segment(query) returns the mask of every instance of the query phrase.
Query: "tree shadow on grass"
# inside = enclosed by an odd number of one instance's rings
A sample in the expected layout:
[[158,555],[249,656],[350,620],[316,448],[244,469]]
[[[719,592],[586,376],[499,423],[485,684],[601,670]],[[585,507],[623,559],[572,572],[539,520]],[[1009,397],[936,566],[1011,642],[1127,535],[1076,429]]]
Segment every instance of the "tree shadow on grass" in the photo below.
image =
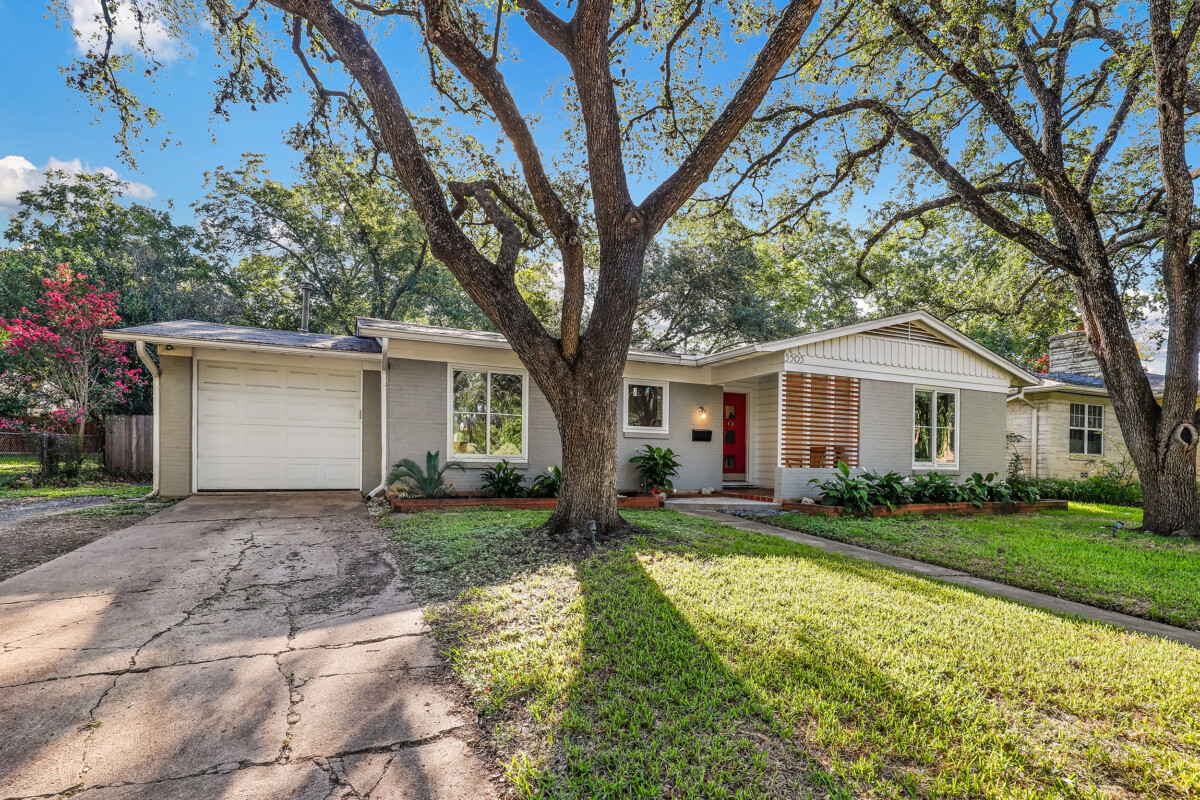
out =
[[[503,679],[485,706],[502,712],[490,721],[506,728],[505,714],[536,705],[550,746],[541,765],[515,765],[515,782],[540,797],[802,797],[810,793],[850,796],[850,784],[897,796],[990,796],[1016,790],[1071,794],[1058,772],[1079,767],[1098,783],[1129,785],[1136,777],[1120,755],[1097,764],[1072,764],[1079,751],[1046,760],[1039,745],[1079,746],[1086,732],[1033,741],[1024,726],[1061,725],[1072,713],[1073,694],[1132,691],[1115,672],[1091,676],[1083,665],[1122,642],[1115,634],[912,576],[793,544],[688,522],[694,537],[666,516],[646,537],[573,560],[551,555],[514,560],[519,569],[483,569],[477,556],[456,563],[468,589],[458,602],[485,631],[489,614],[504,618],[495,669],[461,650],[451,654],[461,674]],[[519,520],[475,519],[488,539],[520,548]],[[496,587],[530,585],[529,573],[551,575],[539,589],[547,597],[496,594]],[[1116,659],[1157,654],[1158,643],[1141,642]],[[537,637],[557,635],[563,646],[539,650]],[[541,663],[552,654],[567,662],[552,669]]]

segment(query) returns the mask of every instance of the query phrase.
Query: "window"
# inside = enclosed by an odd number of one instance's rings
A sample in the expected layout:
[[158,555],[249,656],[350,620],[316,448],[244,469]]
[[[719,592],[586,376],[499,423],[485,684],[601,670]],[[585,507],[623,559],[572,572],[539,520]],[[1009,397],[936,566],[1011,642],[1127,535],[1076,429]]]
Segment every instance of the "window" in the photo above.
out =
[[451,439],[450,450],[453,457],[467,460],[499,457],[520,459],[525,453],[524,428],[525,378],[522,374],[452,367],[450,379],[451,387]]
[[625,432],[644,433],[668,433],[668,407],[669,397],[668,384],[664,382],[640,381],[626,381],[625,386],[625,407],[624,428]]
[[913,463],[915,467],[957,467],[957,425],[956,418],[957,392],[925,389],[916,389],[914,395],[914,426]]
[[1104,411],[1103,406],[1079,403],[1070,403],[1069,435],[1069,454],[1076,455],[1101,456],[1103,452],[1103,421]]

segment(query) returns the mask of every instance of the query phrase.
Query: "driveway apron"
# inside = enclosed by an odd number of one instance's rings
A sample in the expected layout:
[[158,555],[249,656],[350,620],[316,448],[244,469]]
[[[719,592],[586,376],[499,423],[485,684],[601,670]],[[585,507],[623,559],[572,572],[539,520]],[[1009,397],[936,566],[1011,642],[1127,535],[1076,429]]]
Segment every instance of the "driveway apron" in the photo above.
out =
[[494,797],[497,793],[485,765],[463,741],[471,713],[455,704],[446,688],[447,672],[384,539],[354,492],[196,496],[125,529],[0,584],[0,798],[73,796],[94,800],[274,798],[408,800]]

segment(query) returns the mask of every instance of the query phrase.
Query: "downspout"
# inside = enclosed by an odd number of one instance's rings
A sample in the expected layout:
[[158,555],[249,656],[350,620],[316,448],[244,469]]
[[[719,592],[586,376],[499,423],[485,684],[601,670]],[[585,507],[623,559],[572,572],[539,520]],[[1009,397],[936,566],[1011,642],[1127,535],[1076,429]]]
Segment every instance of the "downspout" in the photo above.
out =
[[390,339],[386,337],[377,339],[381,347],[380,407],[381,483],[367,494],[368,499],[373,498],[385,489],[389,468],[388,445],[388,423],[389,347]]
[[1031,408],[1031,456],[1030,475],[1035,478],[1038,477],[1038,424],[1039,414],[1037,405],[1028,400],[1025,395],[1025,387],[1020,387],[1016,396],[1019,400],[1027,405]]
[[149,357],[145,341],[137,340],[135,344],[135,350],[140,361],[151,376],[152,384],[152,490],[150,496],[158,496],[160,489],[160,386],[161,368]]

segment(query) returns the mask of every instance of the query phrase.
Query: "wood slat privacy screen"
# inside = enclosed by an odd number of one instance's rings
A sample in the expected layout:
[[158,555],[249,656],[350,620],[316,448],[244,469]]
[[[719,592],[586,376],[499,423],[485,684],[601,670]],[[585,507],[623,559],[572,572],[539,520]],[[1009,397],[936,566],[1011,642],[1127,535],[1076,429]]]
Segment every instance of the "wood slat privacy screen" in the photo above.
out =
[[781,466],[796,468],[833,468],[841,460],[851,467],[859,467],[859,444],[860,388],[858,379],[838,376],[814,375],[793,372],[783,374],[781,412]]

